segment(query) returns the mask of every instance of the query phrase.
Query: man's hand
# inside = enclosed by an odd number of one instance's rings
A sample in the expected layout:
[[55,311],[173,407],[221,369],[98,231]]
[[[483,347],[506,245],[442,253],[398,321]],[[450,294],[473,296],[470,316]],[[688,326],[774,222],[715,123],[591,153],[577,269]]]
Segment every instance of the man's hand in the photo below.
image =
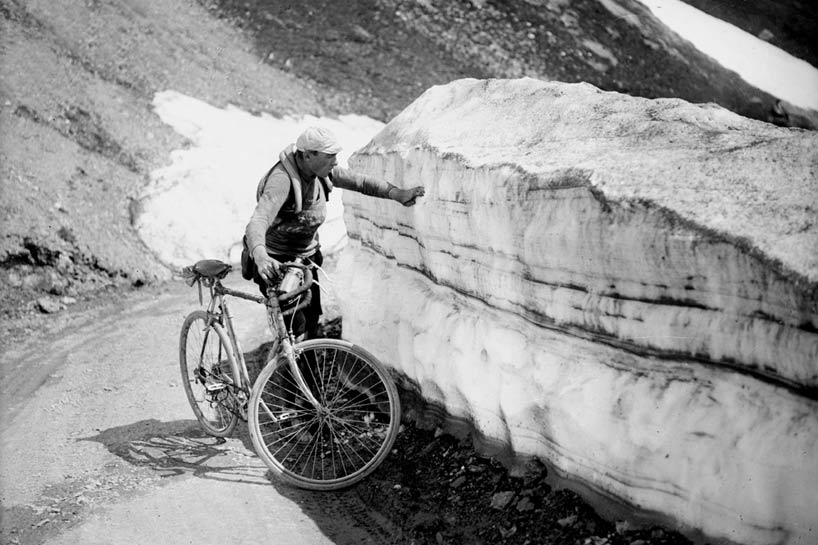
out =
[[276,260],[268,255],[265,248],[262,246],[257,246],[253,251],[253,258],[260,276],[269,283],[279,274],[280,263]]
[[408,189],[403,189],[395,188],[391,193],[391,198],[396,201],[399,202],[405,206],[412,206],[416,203],[416,199],[425,195],[425,187],[419,186]]

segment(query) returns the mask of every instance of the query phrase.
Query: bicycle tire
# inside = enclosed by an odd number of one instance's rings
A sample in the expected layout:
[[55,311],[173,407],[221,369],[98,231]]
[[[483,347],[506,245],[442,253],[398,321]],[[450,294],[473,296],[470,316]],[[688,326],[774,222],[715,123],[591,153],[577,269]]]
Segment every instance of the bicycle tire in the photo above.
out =
[[183,324],[180,336],[180,365],[183,384],[187,398],[199,423],[208,434],[217,437],[228,437],[235,428],[238,418],[236,408],[231,406],[236,402],[230,391],[230,384],[237,384],[232,374],[228,352],[229,342],[226,334],[219,324],[211,323],[208,312],[197,310],[188,315]]
[[336,339],[317,339],[303,342],[296,346],[297,362],[316,399],[321,403],[321,411],[311,406],[295,383],[286,358],[282,356],[269,362],[256,380],[251,394],[248,418],[250,433],[256,452],[276,476],[288,484],[312,490],[335,490],[349,486],[361,480],[377,468],[391,451],[400,427],[400,403],[396,386],[383,365],[372,355],[356,345]]

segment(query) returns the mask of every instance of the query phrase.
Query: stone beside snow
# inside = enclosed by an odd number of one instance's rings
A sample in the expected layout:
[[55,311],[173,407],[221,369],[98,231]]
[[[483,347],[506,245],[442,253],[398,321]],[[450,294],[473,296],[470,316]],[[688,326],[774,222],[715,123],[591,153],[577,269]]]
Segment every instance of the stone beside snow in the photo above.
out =
[[741,543],[807,543],[818,525],[818,296],[818,135],[747,120],[715,106],[633,98],[584,86],[521,80],[463,80],[428,90],[351,159],[352,168],[409,187],[422,182],[428,193],[414,208],[346,193],[346,221],[351,243],[341,256],[338,279],[345,336],[376,354],[452,417],[470,422],[476,434],[507,446],[520,456],[536,456],[592,500],[611,499],[674,522],[687,531]]

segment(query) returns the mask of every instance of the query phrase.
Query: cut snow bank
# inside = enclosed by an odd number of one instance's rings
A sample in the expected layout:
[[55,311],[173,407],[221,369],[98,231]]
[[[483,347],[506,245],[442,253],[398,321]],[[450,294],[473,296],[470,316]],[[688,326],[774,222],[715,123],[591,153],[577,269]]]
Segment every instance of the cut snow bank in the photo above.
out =
[[422,182],[428,193],[414,208],[399,209],[347,192],[345,218],[351,242],[342,253],[338,276],[345,337],[369,349],[406,378],[428,401],[473,426],[475,434],[514,451],[520,457],[538,457],[592,501],[610,498],[714,539],[751,544],[810,543],[818,526],[818,330],[818,133],[778,128],[746,119],[713,105],[697,106],[678,100],[648,100],[601,92],[591,86],[522,80],[463,80],[428,90],[351,159],[352,168],[409,187]]
[[[382,127],[382,123],[364,116],[346,115],[335,118],[319,118],[311,116],[277,118],[267,115],[256,116],[230,106],[222,109],[173,91],[164,91],[154,97],[154,107],[161,119],[190,141],[190,147],[172,152],[170,165],[152,173],[152,181],[141,197],[136,229],[145,243],[165,264],[175,267],[188,265],[200,259],[213,258],[235,263],[239,261],[242,237],[255,205],[256,188],[260,179],[278,160],[279,152],[294,141],[306,127],[316,124],[332,129],[345,147],[339,155],[339,164],[345,165],[350,154],[363,145]],[[342,247],[346,242],[341,195],[344,190],[337,189],[331,193],[327,221],[319,231],[324,252],[330,253]]]

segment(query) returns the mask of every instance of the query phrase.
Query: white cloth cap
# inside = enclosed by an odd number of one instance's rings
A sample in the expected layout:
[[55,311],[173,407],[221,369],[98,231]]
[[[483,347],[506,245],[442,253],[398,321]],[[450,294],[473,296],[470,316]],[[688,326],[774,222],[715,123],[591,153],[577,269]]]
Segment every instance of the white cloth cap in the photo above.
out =
[[308,128],[300,135],[296,141],[296,148],[301,151],[317,151],[329,154],[337,154],[342,148],[334,134],[329,130],[323,127],[314,126]]

